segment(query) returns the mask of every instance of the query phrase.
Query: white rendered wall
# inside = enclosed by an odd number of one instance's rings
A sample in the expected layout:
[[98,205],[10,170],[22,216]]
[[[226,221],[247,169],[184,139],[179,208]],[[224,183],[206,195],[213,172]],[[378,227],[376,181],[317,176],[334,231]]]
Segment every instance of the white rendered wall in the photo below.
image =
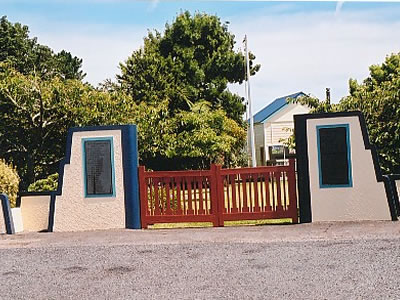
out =
[[397,192],[400,199],[400,178],[399,180],[395,180],[396,185],[397,189]]
[[46,230],[48,229],[49,216],[50,200],[50,195],[39,195],[33,196],[22,196],[20,208],[24,231],[32,231],[36,232]]
[[[311,199],[312,221],[343,221],[366,220],[391,220],[390,212],[383,182],[377,182],[370,150],[366,150],[364,145],[359,118],[355,116],[349,117],[328,118],[320,119],[307,119],[307,126],[308,149]],[[317,146],[317,125],[333,125],[336,124],[349,124],[352,172],[353,187],[339,188],[319,188],[319,182],[318,153]]]
[[2,233],[6,233],[5,223],[3,211],[1,200],[0,201],[0,234]]
[[[62,195],[56,197],[55,208],[54,226],[53,231],[76,231],[119,228],[125,228],[125,211],[124,196],[122,155],[121,130],[105,130],[101,131],[73,132],[70,164],[66,164],[64,168],[64,174],[62,190]],[[95,137],[113,137],[113,141],[115,177],[115,197],[85,198],[82,144],[82,138],[92,138]]]
[[14,229],[15,233],[22,232],[24,229],[22,217],[21,213],[21,209],[18,207],[14,208],[11,208],[11,212],[13,220]]

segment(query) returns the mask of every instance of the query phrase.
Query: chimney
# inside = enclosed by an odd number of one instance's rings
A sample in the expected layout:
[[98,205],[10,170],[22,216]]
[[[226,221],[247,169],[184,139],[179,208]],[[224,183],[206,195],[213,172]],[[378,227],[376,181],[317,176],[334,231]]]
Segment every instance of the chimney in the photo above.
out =
[[330,97],[331,99],[330,94],[330,88],[326,88],[326,101],[329,105],[330,103],[330,99],[331,101]]

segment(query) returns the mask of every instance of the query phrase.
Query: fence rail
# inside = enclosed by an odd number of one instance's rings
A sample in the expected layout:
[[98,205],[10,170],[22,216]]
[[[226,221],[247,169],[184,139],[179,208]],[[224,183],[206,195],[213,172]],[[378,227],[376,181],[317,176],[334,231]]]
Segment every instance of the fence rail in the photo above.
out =
[[254,168],[223,169],[218,165],[211,165],[211,170],[193,171],[173,171],[147,172],[143,166],[139,167],[139,177],[142,227],[146,229],[149,224],[183,222],[212,222],[214,226],[224,226],[224,221],[247,220],[291,218],[293,223],[297,223],[297,206],[294,161],[290,159],[289,166],[260,167]]

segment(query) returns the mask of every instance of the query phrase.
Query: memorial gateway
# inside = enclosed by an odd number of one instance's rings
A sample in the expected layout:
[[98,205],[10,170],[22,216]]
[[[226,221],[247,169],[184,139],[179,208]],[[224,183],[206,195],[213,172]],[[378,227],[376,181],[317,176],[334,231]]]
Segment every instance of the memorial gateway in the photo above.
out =
[[370,144],[363,115],[359,112],[295,115],[295,122],[297,178],[293,159],[288,166],[224,169],[217,165],[212,165],[210,170],[150,172],[138,166],[137,133],[136,125],[105,126],[74,128],[68,130],[66,156],[60,167],[57,191],[38,193],[24,193],[20,195],[16,208],[10,208],[6,194],[1,196],[0,231],[10,233],[25,231],[76,231],[124,228],[135,229],[146,228],[151,224],[166,222],[211,222],[216,226],[224,226],[224,221],[286,218],[290,223],[324,221],[381,220],[397,220],[400,212],[399,205],[400,175],[382,176],[374,146]]

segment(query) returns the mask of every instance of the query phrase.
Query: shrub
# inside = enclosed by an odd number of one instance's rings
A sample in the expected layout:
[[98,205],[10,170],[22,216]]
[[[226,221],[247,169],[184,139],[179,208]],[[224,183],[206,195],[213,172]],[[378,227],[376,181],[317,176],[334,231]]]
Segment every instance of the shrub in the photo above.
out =
[[19,189],[19,185],[20,179],[18,174],[16,170],[11,164],[7,164],[4,159],[0,159],[0,193],[3,193],[8,195],[10,201],[11,207],[15,207],[16,203],[17,195]]
[[57,190],[58,184],[58,173],[50,174],[47,178],[38,180],[33,183],[29,185],[28,190],[30,192],[36,192],[53,191]]

